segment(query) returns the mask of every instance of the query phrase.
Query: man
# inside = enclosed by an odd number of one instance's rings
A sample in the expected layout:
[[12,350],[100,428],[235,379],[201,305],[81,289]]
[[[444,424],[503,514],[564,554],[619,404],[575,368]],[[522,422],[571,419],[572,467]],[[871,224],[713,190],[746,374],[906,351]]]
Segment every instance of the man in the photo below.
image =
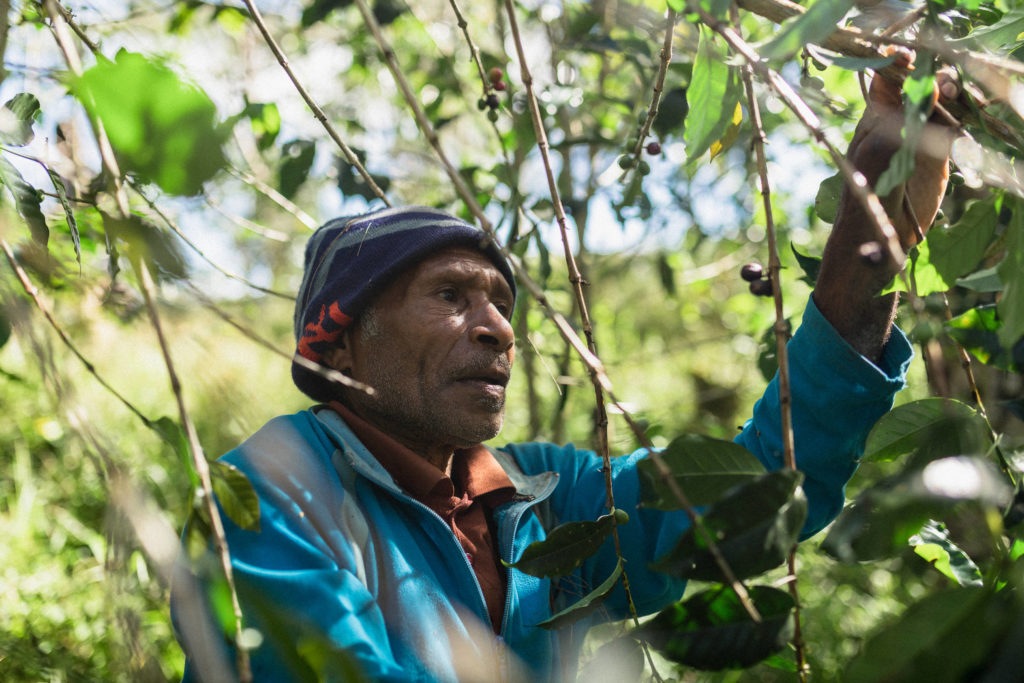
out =
[[[515,348],[510,320],[517,291],[512,272],[497,248],[474,227],[432,208],[396,208],[327,223],[309,241],[295,318],[298,353],[372,387],[373,393],[342,387],[294,363],[295,384],[321,405],[302,413],[276,418],[224,459],[247,474],[260,498],[261,530],[245,531],[224,519],[245,623],[260,632],[262,642],[250,652],[254,680],[349,679],[359,674],[373,680],[488,680],[520,675],[530,680],[571,680],[582,636],[598,615],[559,633],[535,626],[609,576],[618,560],[609,542],[565,581],[540,580],[504,566],[558,523],[594,519],[604,512],[605,492],[600,459],[591,452],[545,444],[511,444],[497,451],[479,445],[499,432]],[[822,263],[818,286],[790,346],[794,430],[810,509],[803,536],[817,532],[836,515],[869,427],[890,408],[911,356],[909,343],[892,325],[896,297],[875,296],[901,265],[888,258],[861,258],[862,245],[878,239],[859,205],[845,194]],[[684,582],[647,569],[689,527],[685,515],[638,508],[637,464],[643,451],[612,459],[616,504],[632,517],[620,535],[636,606],[641,615],[657,610],[683,594]],[[932,148],[922,148],[915,178],[885,200],[904,248],[917,242],[915,221],[931,224],[944,191],[949,139],[941,134]],[[900,89],[876,78],[870,107],[851,145],[850,157],[873,184],[899,142]],[[737,440],[773,469],[782,465],[778,390],[773,380]],[[179,596],[175,605],[180,636],[193,661],[189,676],[204,673],[197,651],[217,651],[221,638],[207,620],[188,617],[194,605]],[[603,603],[605,620],[627,615],[620,587]]]

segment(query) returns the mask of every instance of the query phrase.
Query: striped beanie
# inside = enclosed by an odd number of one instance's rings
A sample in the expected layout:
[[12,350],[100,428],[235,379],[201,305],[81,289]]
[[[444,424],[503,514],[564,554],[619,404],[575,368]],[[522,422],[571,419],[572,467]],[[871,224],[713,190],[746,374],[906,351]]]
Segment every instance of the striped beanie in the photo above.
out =
[[[298,355],[319,364],[324,354],[334,345],[346,327],[401,273],[429,256],[449,247],[464,246],[479,250],[491,260],[508,282],[514,297],[516,289],[511,268],[493,241],[478,228],[436,209],[417,206],[385,209],[359,216],[337,218],[320,227],[310,238],[305,250],[303,277],[296,302],[294,325]],[[298,388],[315,400],[326,402],[337,398],[337,384],[292,361],[292,377]]]

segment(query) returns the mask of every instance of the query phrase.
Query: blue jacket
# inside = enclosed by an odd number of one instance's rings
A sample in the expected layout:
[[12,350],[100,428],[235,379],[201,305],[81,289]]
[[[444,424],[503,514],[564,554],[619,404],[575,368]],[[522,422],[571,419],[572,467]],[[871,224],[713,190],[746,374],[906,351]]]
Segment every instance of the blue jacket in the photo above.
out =
[[[333,411],[316,409],[274,419],[223,459],[245,472],[260,498],[261,531],[244,531],[224,517],[236,582],[247,624],[262,633],[262,644],[251,651],[254,681],[304,680],[313,670],[324,680],[350,680],[349,665],[371,680],[414,681],[496,679],[519,673],[531,680],[573,680],[578,648],[586,629],[596,621],[623,618],[627,611],[620,586],[594,616],[560,631],[545,631],[535,625],[603,582],[617,563],[610,541],[568,579],[556,584],[509,569],[505,612],[499,638],[495,639],[481,591],[465,555],[448,525],[428,508],[405,494]],[[901,388],[912,351],[902,334],[895,332],[878,367],[851,350],[810,302],[803,323],[789,344],[795,440],[810,507],[804,537],[824,527],[842,509],[845,483],[853,473],[868,430],[891,406],[894,393]],[[515,498],[494,511],[500,556],[511,562],[555,524],[595,519],[605,512],[605,490],[600,458],[593,452],[548,444],[510,444],[497,456],[518,490]],[[620,535],[634,600],[641,614],[652,612],[681,597],[686,582],[649,570],[648,563],[670,549],[689,523],[684,514],[637,508],[639,485],[635,464],[646,453],[642,450],[612,461],[616,505],[631,514]],[[777,379],[772,381],[737,440],[772,469],[781,467],[782,453]],[[173,603],[177,628],[187,653],[221,639],[207,623],[183,618],[185,601],[179,592]]]

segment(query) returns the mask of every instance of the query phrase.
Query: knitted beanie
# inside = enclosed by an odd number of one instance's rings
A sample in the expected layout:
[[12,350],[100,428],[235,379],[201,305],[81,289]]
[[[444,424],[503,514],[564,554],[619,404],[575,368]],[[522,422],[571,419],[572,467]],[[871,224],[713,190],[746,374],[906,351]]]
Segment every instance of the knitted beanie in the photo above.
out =
[[[348,325],[401,273],[426,258],[448,247],[463,246],[478,250],[491,260],[508,282],[514,297],[516,289],[511,268],[493,241],[481,230],[442,211],[426,207],[385,208],[362,216],[337,218],[320,227],[310,238],[305,250],[304,273],[296,302],[294,325],[298,355],[320,364],[324,353],[334,345]],[[298,388],[313,399],[326,402],[337,398],[339,385],[292,361],[292,377]]]

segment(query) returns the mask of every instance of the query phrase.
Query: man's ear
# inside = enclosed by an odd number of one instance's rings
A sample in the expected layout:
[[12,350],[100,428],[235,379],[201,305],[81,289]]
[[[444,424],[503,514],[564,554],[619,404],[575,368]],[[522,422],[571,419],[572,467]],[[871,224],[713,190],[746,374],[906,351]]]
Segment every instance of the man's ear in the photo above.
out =
[[345,330],[335,344],[322,355],[322,363],[327,366],[344,374],[348,374],[351,370],[352,366],[351,346],[349,338],[349,331]]

